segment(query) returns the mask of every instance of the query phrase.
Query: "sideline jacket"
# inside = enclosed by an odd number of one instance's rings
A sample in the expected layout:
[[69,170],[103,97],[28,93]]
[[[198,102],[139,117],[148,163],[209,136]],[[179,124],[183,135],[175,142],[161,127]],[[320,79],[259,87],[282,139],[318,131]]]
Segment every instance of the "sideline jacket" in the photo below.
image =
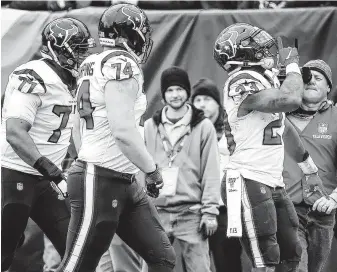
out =
[[[160,208],[164,208],[170,211],[181,211],[182,207],[199,207],[202,214],[209,213],[207,214],[218,215],[218,210],[220,195],[220,183],[219,156],[217,136],[212,122],[203,116],[203,112],[191,106],[192,111],[192,115],[189,126],[191,132],[185,139],[183,147],[173,161],[172,166],[179,167],[177,187],[175,196],[160,196],[153,200],[156,206]],[[159,131],[159,126],[162,122],[162,109],[155,113],[153,117],[145,122],[145,139],[148,151],[153,157],[159,168],[168,167],[169,159],[165,151]],[[183,134],[173,147],[169,145],[171,151],[177,149],[184,134]],[[168,138],[167,134],[163,136]]]
[[[304,129],[302,132],[296,128],[305,147],[311,156],[313,160],[319,169],[318,173],[322,180],[323,185],[329,195],[337,186],[336,174],[337,168],[337,107],[331,105],[323,111],[317,113]],[[294,203],[297,204],[301,203],[303,199],[302,194],[301,181],[304,176],[294,159],[289,156],[285,150],[285,155],[283,176],[287,191]],[[284,141],[285,145],[292,145],[285,137]],[[291,121],[288,116],[289,121]]]

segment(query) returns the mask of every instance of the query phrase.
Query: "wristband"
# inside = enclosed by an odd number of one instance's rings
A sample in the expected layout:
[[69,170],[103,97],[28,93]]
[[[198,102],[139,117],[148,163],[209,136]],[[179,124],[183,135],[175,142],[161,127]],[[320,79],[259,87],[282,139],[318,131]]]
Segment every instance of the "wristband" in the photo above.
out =
[[307,175],[313,174],[318,172],[318,168],[317,167],[310,156],[310,154],[307,158],[307,159],[300,163],[298,163],[298,165],[301,169],[304,174]]
[[46,157],[42,156],[35,162],[35,163],[33,166],[35,169],[39,171],[42,175],[48,179],[48,180],[53,181],[57,184],[63,179],[62,171],[51,161]]
[[297,63],[291,63],[287,65],[286,68],[286,75],[288,75],[288,74],[293,72],[294,73],[299,73],[297,74],[301,75],[301,71]]

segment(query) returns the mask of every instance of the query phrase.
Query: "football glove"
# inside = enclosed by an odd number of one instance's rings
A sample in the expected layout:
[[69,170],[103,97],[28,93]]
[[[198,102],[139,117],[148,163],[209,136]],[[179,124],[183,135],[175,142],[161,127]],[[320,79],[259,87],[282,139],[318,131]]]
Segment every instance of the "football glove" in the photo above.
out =
[[60,183],[61,181],[65,179],[63,174],[61,170],[52,162],[47,158],[43,156],[36,161],[33,167],[36,169],[47,179],[54,182],[56,184]]
[[157,198],[159,195],[159,188],[160,190],[163,186],[164,185],[162,176],[157,166],[156,165],[156,169],[154,172],[148,173],[145,174],[145,180],[147,189],[147,193],[150,197],[155,198]]
[[311,80],[312,78],[312,74],[309,68],[307,67],[302,67],[301,70],[302,77],[304,84],[308,84]]
[[54,191],[58,194],[58,198],[59,200],[63,200],[68,197],[67,188],[67,184],[65,180],[63,180],[57,184],[55,182],[51,181],[50,184]]
[[278,37],[277,40],[279,52],[279,56],[278,63],[280,65],[286,66],[292,63],[296,63],[298,66],[299,62],[299,58],[298,51],[296,48],[292,47],[283,48],[282,40],[281,37]]
[[[312,78],[312,74],[309,68],[307,67],[302,67],[301,69],[300,67],[303,82],[304,84],[308,84],[311,80]],[[286,77],[286,70],[284,66],[281,66],[279,70],[279,74],[277,76],[281,84],[282,84]]]

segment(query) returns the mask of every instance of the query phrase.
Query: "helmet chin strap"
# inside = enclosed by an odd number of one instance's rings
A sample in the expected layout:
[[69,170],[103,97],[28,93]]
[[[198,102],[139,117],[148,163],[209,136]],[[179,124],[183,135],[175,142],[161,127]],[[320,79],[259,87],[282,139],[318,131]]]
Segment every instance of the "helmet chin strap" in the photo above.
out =
[[50,41],[48,41],[47,44],[47,46],[52,55],[55,62],[57,62],[61,67],[61,65],[55,53],[51,47],[50,45]]
[[123,41],[123,44],[127,50],[137,61],[139,64],[141,61],[141,60],[133,51],[127,44],[126,41]]
[[72,74],[73,77],[78,77],[79,73],[74,69],[70,69],[62,66],[55,53],[50,45],[50,41],[48,41],[47,45],[49,50],[51,53],[53,57],[53,60],[64,69],[68,71]]

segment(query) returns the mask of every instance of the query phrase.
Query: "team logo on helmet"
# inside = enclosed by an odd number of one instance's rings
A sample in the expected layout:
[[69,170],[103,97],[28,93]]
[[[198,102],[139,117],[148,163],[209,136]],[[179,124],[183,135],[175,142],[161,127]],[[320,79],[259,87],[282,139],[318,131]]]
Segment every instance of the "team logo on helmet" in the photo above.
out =
[[70,29],[65,29],[61,27],[56,23],[55,25],[50,26],[51,36],[54,38],[55,42],[55,46],[61,47],[70,40],[70,38],[78,33],[78,27],[75,25],[71,25],[72,28]]
[[132,22],[134,26],[133,29],[135,29],[140,28],[141,30],[144,20],[142,14],[140,12],[132,10],[128,7],[124,7],[122,8],[122,12],[126,17],[127,15],[128,20]]
[[215,49],[219,54],[220,55],[224,54],[225,55],[230,59],[234,57],[235,57],[237,51],[236,40],[238,38],[239,34],[237,31],[229,31],[228,34],[230,34],[230,37],[225,40],[221,40],[225,37],[221,36],[216,42],[217,45],[218,43],[218,48],[216,47]]

